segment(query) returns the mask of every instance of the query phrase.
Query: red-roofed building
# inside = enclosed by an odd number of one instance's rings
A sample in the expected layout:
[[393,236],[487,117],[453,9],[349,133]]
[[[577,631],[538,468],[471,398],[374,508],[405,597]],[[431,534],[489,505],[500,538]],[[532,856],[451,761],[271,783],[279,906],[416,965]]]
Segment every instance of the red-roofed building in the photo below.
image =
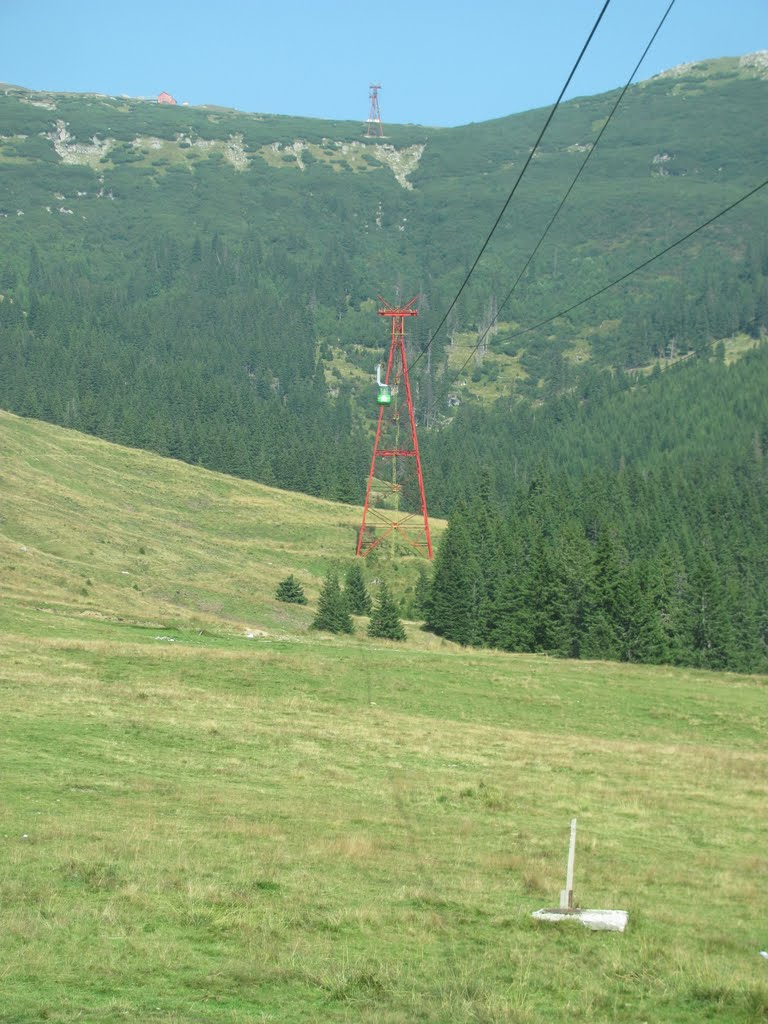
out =
[[176,105],[177,101],[173,97],[173,96],[166,92],[162,92],[158,95],[157,100],[158,104],[165,104]]

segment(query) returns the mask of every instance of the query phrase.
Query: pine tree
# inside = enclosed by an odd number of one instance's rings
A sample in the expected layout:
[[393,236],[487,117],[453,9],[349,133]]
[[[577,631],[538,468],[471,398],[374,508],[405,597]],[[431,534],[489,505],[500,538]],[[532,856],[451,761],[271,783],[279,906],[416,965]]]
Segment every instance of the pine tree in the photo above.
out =
[[330,569],[326,576],[320,593],[317,612],[310,628],[335,633],[353,633],[353,625],[351,617],[348,611],[337,573]]
[[397,609],[386,584],[382,582],[379,591],[376,604],[372,612],[367,634],[372,637],[402,641],[406,640],[406,633],[397,613]]
[[371,615],[372,603],[367,590],[360,562],[357,558],[348,568],[345,575],[345,581],[344,594],[349,612],[356,615]]
[[275,596],[279,600],[286,603],[307,604],[307,599],[301,585],[292,574],[278,584]]

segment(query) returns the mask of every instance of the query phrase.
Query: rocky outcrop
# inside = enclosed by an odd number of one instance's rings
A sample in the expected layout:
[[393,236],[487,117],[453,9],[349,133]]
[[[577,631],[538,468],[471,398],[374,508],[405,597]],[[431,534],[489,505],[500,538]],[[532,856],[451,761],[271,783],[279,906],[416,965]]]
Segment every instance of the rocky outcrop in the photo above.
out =
[[81,164],[95,167],[101,159],[109,150],[113,144],[112,139],[101,140],[94,136],[89,143],[77,142],[74,136],[69,132],[67,123],[62,120],[57,120],[55,129],[46,135],[52,142],[56,152],[64,164]]

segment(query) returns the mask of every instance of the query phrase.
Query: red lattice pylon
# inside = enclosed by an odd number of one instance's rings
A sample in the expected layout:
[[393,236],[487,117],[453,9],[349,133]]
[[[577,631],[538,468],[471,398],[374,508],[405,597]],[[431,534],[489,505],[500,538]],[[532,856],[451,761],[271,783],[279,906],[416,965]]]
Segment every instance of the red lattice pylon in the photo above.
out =
[[367,486],[362,522],[358,536],[356,556],[365,557],[388,539],[392,556],[401,545],[409,546],[430,559],[433,555],[422,471],[404,341],[404,318],[419,315],[413,307],[415,296],[406,306],[396,308],[381,300],[384,308],[379,309],[379,315],[391,319],[391,342],[385,378],[379,389],[379,413],[373,454]]
[[378,92],[381,88],[381,84],[370,84],[369,89],[370,108],[367,123],[366,137],[371,138],[384,136],[383,128],[378,97]]

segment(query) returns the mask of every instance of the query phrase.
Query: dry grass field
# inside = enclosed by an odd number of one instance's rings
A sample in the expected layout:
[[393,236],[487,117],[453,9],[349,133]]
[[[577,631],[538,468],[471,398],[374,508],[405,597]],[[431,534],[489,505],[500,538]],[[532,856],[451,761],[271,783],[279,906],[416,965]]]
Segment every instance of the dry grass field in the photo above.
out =
[[[271,490],[0,413],[0,701],[3,741],[0,751],[0,1022],[332,1022],[533,1024],[584,1021],[635,1024],[768,1021],[768,966],[757,953],[768,945],[768,683],[765,678],[461,650],[408,625],[406,645],[369,640],[359,619],[354,637],[340,639],[308,631],[324,569],[349,558],[360,510]],[[579,817],[575,891],[579,905],[628,909],[631,921],[624,935],[535,922],[530,912],[556,902],[564,881],[569,821]],[[305,608],[274,600],[276,583],[292,571],[311,599]],[[394,583],[409,587],[416,567],[404,563]]]

